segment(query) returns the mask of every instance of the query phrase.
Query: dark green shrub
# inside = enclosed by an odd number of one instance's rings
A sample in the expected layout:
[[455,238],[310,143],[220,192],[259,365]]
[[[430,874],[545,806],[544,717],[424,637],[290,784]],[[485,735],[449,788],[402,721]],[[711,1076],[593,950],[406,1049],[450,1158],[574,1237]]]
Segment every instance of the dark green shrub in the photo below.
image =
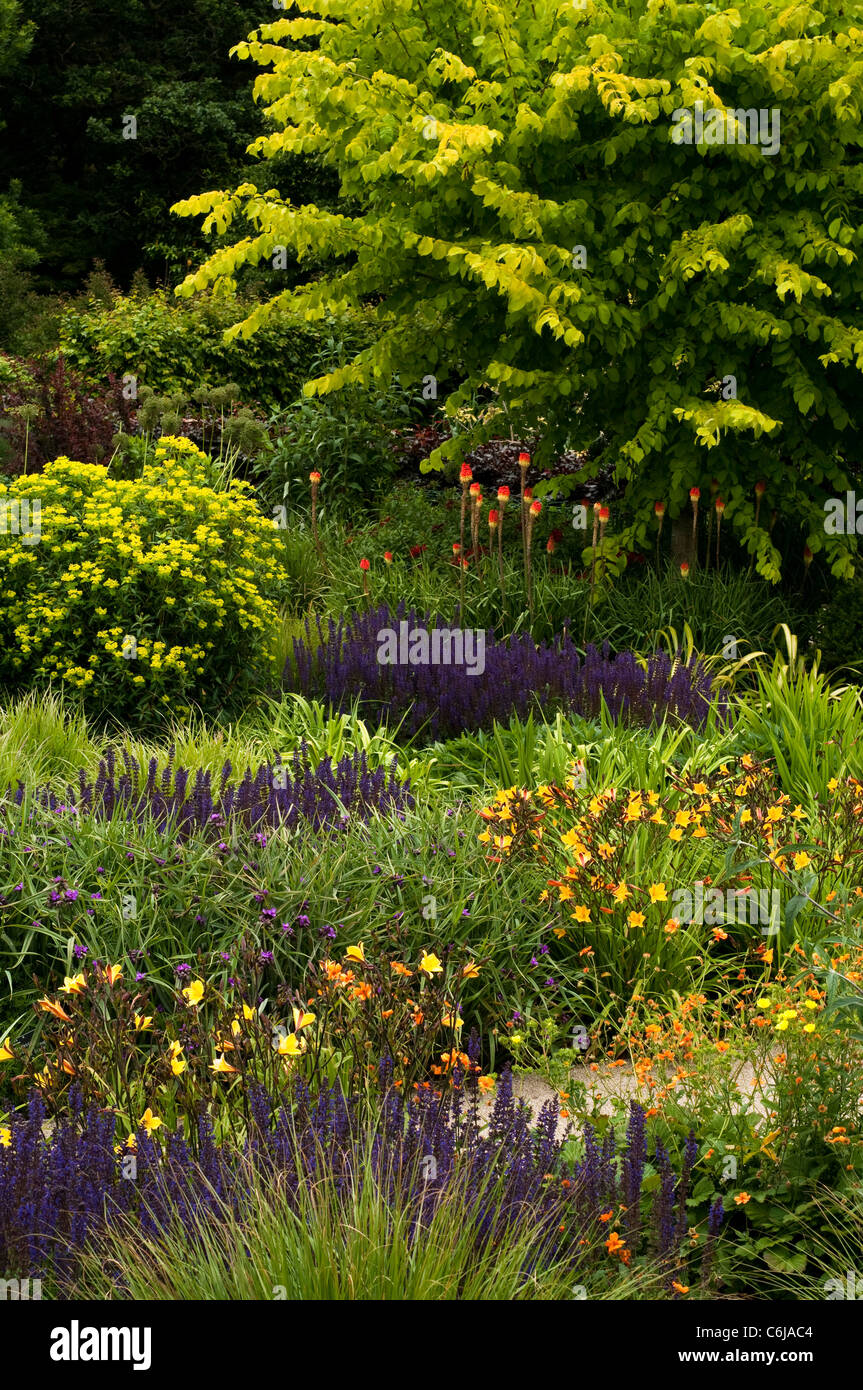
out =
[[345,352],[355,352],[365,344],[370,332],[359,314],[336,324],[334,320],[312,325],[293,316],[273,319],[250,339],[237,338],[226,344],[223,332],[246,316],[251,306],[232,296],[175,301],[163,289],[146,296],[114,296],[109,304],[91,300],[84,306],[69,306],[61,318],[60,347],[70,365],[92,376],[129,375],[161,395],[190,394],[204,382],[235,382],[243,402],[258,402],[270,411],[292,402],[323,358],[334,364],[337,342],[344,341]]

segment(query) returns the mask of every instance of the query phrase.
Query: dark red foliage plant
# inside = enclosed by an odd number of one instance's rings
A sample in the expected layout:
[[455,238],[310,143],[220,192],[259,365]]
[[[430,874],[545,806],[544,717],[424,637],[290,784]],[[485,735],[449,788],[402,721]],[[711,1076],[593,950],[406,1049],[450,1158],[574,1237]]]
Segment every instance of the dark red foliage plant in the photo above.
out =
[[15,475],[26,472],[40,471],[47,462],[62,456],[84,463],[107,463],[112,453],[112,439],[119,429],[130,433],[134,426],[133,403],[124,397],[122,384],[112,373],[105,384],[92,382],[69,367],[61,354],[55,362],[41,360],[27,361],[14,384],[0,390],[0,446],[3,472]]

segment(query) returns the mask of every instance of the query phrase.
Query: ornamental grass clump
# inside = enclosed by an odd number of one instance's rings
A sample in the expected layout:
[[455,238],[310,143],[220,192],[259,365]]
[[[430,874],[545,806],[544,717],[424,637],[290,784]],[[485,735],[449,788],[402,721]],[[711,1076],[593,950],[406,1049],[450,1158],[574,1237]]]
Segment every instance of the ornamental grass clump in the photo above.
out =
[[[484,634],[484,669],[452,661],[458,650],[458,628],[450,628],[444,620],[410,610],[402,602],[393,613],[386,605],[326,624],[306,622],[306,639],[294,639],[293,656],[285,666],[284,683],[306,696],[326,698],[334,710],[347,709],[359,699],[360,705],[392,719],[410,736],[422,730],[429,739],[443,739],[508,720],[514,714],[525,718],[538,704],[546,717],[556,708],[596,717],[605,705],[614,719],[644,726],[673,717],[699,728],[707,718],[713,696],[710,677],[697,660],[684,661],[659,651],[642,663],[632,652],[612,656],[606,643],[600,651],[589,645],[583,657],[566,631],[550,644],[537,644],[529,634],[519,634],[498,642],[491,631]],[[424,631],[429,652],[439,646],[442,660],[380,662],[381,631],[401,633],[403,624],[406,636],[413,631]],[[721,694],[717,700],[720,715],[725,714],[726,702]]]
[[[721,1201],[709,1209],[698,1254],[688,1234],[694,1220],[686,1205],[699,1146],[690,1134],[677,1176],[661,1143],[649,1159],[644,1112],[633,1104],[625,1139],[608,1129],[601,1144],[589,1129],[580,1161],[566,1163],[557,1134],[557,1106],[547,1102],[535,1122],[527,1105],[513,1098],[511,1075],[503,1073],[494,1106],[486,1116],[468,1070],[444,1098],[421,1086],[405,1097],[389,1084],[390,1062],[386,1056],[377,1063],[381,1100],[373,1105],[334,1086],[314,1093],[301,1083],[289,1103],[278,1103],[260,1087],[251,1098],[245,1139],[217,1143],[207,1116],[200,1118],[195,1149],[181,1136],[145,1117],[130,1143],[118,1144],[114,1116],[72,1099],[72,1117],[45,1133],[45,1109],[38,1095],[0,1131],[0,1270],[47,1276],[59,1297],[79,1296],[82,1267],[92,1278],[106,1262],[87,1258],[113,1244],[114,1293],[130,1297],[121,1250],[126,1250],[136,1294],[163,1283],[159,1270],[181,1250],[193,1268],[216,1250],[220,1279],[230,1288],[233,1268],[260,1222],[260,1195],[267,1194],[264,1210],[281,1209],[287,1230],[319,1228],[322,1203],[331,1204],[340,1220],[326,1225],[336,1238],[325,1262],[341,1270],[358,1195],[371,1188],[380,1202],[375,1242],[365,1242],[365,1260],[400,1243],[421,1263],[443,1208],[458,1215],[449,1231],[468,1273],[522,1242],[517,1284],[530,1284],[555,1270],[602,1297],[624,1282],[673,1297],[684,1295],[696,1281],[707,1281],[723,1213]],[[267,1261],[244,1295],[249,1298],[274,1296],[272,1265]],[[286,1277],[295,1297],[313,1296],[295,1285],[297,1271],[321,1263],[307,1256]],[[146,1262],[133,1258],[142,1241],[149,1242]],[[392,1255],[379,1268],[383,1278],[394,1263]],[[468,1046],[474,1063],[479,1046],[475,1037]],[[277,1268],[289,1270],[292,1262],[281,1257]],[[650,1165],[660,1180],[646,1183]]]
[[395,762],[370,769],[365,751],[343,756],[337,763],[327,757],[314,764],[303,742],[288,762],[261,763],[254,775],[248,766],[241,779],[231,782],[232,764],[226,760],[215,788],[210,770],[198,770],[193,780],[185,769],[173,766],[173,750],[164,768],[151,758],[145,778],[139,763],[126,749],[122,753],[124,772],[118,772],[116,753],[110,748],[102,760],[94,783],[81,768],[77,781],[60,796],[50,787],[28,788],[21,782],[0,801],[21,806],[26,799],[51,812],[60,811],[101,819],[118,818],[140,827],[145,824],[183,840],[198,832],[209,832],[221,840],[227,827],[259,831],[280,826],[292,830],[306,822],[316,828],[346,826],[351,819],[367,820],[373,813],[402,814],[414,804],[408,781],[399,779]]
[[6,528],[0,535],[0,680],[12,687],[58,685],[96,711],[128,718],[185,713],[193,702],[206,709],[218,709],[270,671],[269,644],[278,620],[272,596],[279,581],[275,532],[255,502],[250,483],[235,481],[220,489],[210,460],[186,439],[162,438],[139,480],[114,479],[105,467],[58,458],[40,473],[14,479],[0,499],[38,513],[39,527],[24,537]]

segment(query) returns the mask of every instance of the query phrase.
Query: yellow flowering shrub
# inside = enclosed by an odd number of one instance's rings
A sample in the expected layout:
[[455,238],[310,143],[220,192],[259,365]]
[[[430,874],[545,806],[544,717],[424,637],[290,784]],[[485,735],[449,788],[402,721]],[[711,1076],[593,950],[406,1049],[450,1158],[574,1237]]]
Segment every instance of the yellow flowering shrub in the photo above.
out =
[[[105,467],[58,458],[40,474],[15,478],[0,497],[8,523],[0,529],[0,677],[11,685],[57,683],[82,694],[89,706],[119,713],[185,712],[190,702],[214,708],[267,665],[276,610],[270,597],[278,577],[276,543],[271,521],[261,514],[248,483],[235,481],[221,491],[210,485],[210,460],[188,440],[168,437],[159,440],[154,460],[137,480],[113,479]],[[17,502],[19,518],[29,506],[30,535],[8,522]]]

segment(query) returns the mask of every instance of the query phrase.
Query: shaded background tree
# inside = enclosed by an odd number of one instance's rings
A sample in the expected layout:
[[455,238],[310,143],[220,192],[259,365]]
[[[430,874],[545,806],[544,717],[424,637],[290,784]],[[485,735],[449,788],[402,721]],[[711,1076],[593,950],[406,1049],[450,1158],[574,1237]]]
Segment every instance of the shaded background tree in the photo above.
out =
[[[192,228],[169,215],[170,203],[202,187],[250,177],[245,147],[265,127],[249,95],[250,73],[228,55],[231,46],[274,11],[262,0],[40,0],[0,0],[0,75],[0,123],[5,126],[0,153],[0,191],[16,181],[18,201],[45,233],[35,257],[36,285],[43,290],[76,290],[97,257],[120,285],[126,285],[140,268],[151,279],[173,280],[209,243]],[[305,186],[320,187],[320,171],[312,160],[298,158],[281,167],[280,178],[302,199]],[[137,118],[137,139],[123,139],[124,115]]]

